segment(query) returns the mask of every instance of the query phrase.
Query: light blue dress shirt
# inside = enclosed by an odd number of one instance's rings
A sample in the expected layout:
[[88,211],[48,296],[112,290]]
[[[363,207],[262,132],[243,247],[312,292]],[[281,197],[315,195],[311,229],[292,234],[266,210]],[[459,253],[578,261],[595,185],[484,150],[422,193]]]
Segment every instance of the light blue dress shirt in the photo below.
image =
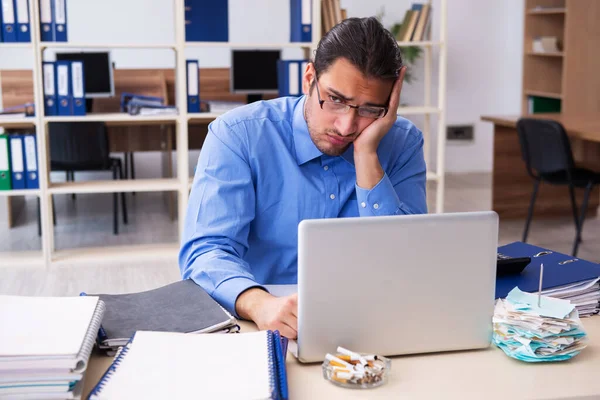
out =
[[218,302],[234,315],[236,298],[246,289],[264,284],[297,284],[297,229],[300,222],[306,219],[412,214],[426,213],[426,168],[424,160],[422,133],[409,121],[400,117],[379,144],[378,155],[385,175],[373,189],[366,190],[357,186],[352,145],[343,155],[334,157],[322,154],[311,140],[303,112],[305,96],[298,98],[286,97],[264,102],[257,102],[231,111],[212,122],[200,154],[191,191],[179,257],[182,278],[191,278],[200,285]]

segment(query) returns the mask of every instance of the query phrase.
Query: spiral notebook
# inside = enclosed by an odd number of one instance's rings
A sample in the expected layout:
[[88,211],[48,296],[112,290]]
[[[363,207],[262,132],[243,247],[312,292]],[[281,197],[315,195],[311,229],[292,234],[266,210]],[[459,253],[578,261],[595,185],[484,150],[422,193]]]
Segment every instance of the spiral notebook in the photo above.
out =
[[263,331],[230,335],[198,335],[168,332],[138,331],[116,357],[111,366],[90,394],[89,399],[115,399],[149,398],[180,399],[188,398],[257,399],[288,399],[284,346],[286,340],[280,336],[278,331]]
[[67,373],[85,371],[104,313],[104,303],[97,297],[33,297],[0,295],[0,319],[2,328],[0,330],[0,371],[12,371],[25,370],[24,374],[32,370],[57,370]]

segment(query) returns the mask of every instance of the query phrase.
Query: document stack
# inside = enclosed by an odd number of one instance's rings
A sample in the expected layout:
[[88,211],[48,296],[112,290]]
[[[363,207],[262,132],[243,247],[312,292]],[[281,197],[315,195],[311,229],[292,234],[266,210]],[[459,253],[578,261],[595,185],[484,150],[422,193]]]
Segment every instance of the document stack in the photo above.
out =
[[226,311],[199,286],[191,280],[185,280],[155,289],[143,292],[127,294],[102,294],[98,295],[107,307],[98,336],[98,347],[109,355],[114,355],[119,347],[126,345],[135,332],[141,330],[163,331],[185,333],[235,333],[239,331],[236,319]]
[[96,297],[30,297],[1,295],[0,300],[0,371],[0,398],[37,399],[78,399],[81,395],[84,375],[104,312],[104,304]]
[[591,316],[600,313],[600,278],[595,278],[589,280],[542,291],[543,295],[570,301],[576,308],[580,317]]
[[509,356],[527,362],[542,362],[567,360],[579,354],[586,346],[587,339],[575,308],[569,301],[522,292],[518,287],[513,289],[505,299],[499,299],[496,304],[493,320],[494,327],[493,342]]
[[122,93],[121,98],[121,111],[126,112],[131,115],[172,115],[177,114],[177,108],[174,106],[170,106],[164,105],[165,102],[163,97],[141,95],[130,93]]

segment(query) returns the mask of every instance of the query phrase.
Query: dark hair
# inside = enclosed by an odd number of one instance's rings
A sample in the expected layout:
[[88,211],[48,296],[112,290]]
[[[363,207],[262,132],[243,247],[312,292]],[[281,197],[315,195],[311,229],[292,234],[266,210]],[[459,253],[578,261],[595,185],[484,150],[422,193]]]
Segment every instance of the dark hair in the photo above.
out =
[[392,34],[374,17],[366,18],[348,18],[337,25],[324,35],[317,47],[313,63],[318,77],[327,70],[340,57],[345,58],[367,77],[388,80],[397,78],[400,70],[403,66],[401,52],[396,40]]

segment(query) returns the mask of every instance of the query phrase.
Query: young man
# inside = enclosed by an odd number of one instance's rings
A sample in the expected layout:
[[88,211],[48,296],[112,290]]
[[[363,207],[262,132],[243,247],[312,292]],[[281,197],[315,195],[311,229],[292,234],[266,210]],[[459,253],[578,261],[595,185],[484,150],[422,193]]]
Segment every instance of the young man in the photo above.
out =
[[242,318],[252,320],[262,329],[277,329],[290,339],[297,336],[297,295],[279,298],[270,295],[260,284],[295,284],[297,280],[297,228],[300,221],[306,219],[426,213],[426,168],[424,160],[422,134],[410,121],[396,116],[405,68],[395,38],[374,18],[351,18],[342,22],[325,35],[319,43],[313,63],[308,64],[303,77],[303,97],[289,97],[251,104],[230,112],[212,122],[199,158],[189,204],[179,261],[182,277],[193,279],[229,311]]

